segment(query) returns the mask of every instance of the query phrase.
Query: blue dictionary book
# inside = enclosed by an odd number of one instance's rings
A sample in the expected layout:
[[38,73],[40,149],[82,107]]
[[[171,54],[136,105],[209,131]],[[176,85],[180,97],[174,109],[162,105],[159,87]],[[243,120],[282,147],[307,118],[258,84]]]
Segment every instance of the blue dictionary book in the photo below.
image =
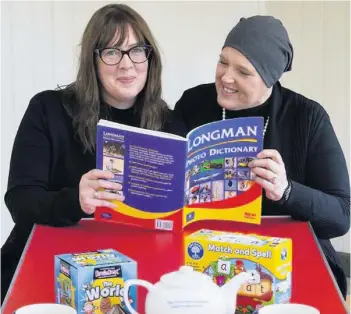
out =
[[229,220],[259,224],[261,220],[261,210],[262,192],[261,187],[254,182],[248,164],[263,148],[263,117],[247,117],[213,122],[194,129],[185,138],[175,135],[128,126],[104,120],[100,120],[97,126],[97,137],[96,154],[97,168],[111,171],[114,175],[113,181],[122,184],[122,191],[118,192],[126,196],[123,202],[116,201],[117,206],[116,210],[104,207],[97,208],[94,219],[136,225],[149,229],[172,230],[181,230],[190,223],[202,220]]

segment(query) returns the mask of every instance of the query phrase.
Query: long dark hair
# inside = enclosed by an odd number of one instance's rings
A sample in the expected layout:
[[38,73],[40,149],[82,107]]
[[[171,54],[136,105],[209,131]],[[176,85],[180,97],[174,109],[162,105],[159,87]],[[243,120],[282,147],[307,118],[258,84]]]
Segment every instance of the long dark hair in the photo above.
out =
[[161,97],[162,91],[161,77],[162,71],[161,57],[155,40],[146,22],[138,13],[128,6],[123,4],[109,4],[96,11],[91,18],[84,31],[81,44],[81,52],[77,77],[75,82],[67,86],[63,91],[65,100],[64,104],[68,113],[72,118],[73,122],[73,126],[86,151],[94,151],[95,147],[96,125],[99,119],[100,113],[101,98],[100,85],[97,74],[95,62],[94,50],[97,48],[105,48],[114,37],[117,29],[120,35],[117,45],[121,45],[124,41],[128,33],[128,27],[132,28],[138,41],[152,46],[152,53],[149,58],[148,75],[146,83],[142,91],[140,92],[134,105],[135,113],[140,116],[140,127],[155,130],[161,130],[166,121],[168,110],[167,105]]

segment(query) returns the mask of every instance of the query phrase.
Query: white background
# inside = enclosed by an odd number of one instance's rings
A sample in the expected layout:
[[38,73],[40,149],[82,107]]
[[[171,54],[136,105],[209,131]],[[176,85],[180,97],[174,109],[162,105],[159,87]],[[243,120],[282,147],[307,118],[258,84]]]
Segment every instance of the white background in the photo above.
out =
[[[319,102],[324,106],[330,115],[338,137],[350,166],[350,80],[349,75],[350,63],[350,4],[346,2],[286,2],[248,1],[242,2],[198,1],[194,2],[178,1],[144,2],[124,2],[138,11],[148,23],[161,49],[164,67],[163,76],[163,97],[172,108],[185,89],[203,83],[213,81],[217,58],[227,33],[239,21],[240,17],[258,14],[268,14],[280,19],[288,30],[295,52],[293,71],[284,75],[282,81],[283,85]],[[2,2],[1,13],[1,202],[1,245],[5,241],[14,224],[3,201],[6,188],[10,158],[14,137],[30,98],[40,91],[73,82],[76,73],[79,45],[83,31],[92,14],[99,8],[109,2],[98,1],[92,2],[78,1],[12,2]],[[339,250],[350,252],[349,236],[333,240],[334,246]]]

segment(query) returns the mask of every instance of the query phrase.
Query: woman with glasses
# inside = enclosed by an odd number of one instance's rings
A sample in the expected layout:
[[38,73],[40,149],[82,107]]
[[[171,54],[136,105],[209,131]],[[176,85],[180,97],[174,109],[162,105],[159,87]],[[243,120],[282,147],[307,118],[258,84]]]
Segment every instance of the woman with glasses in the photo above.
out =
[[[56,226],[65,226],[75,224],[83,217],[93,214],[97,206],[114,206],[109,201],[114,199],[123,200],[121,193],[112,193],[122,189],[119,184],[103,180],[113,178],[113,173],[95,169],[95,137],[97,121],[101,118],[132,126],[174,133],[181,132],[181,126],[171,119],[171,113],[161,96],[161,76],[162,68],[160,55],[151,31],[142,17],[130,7],[120,4],[112,4],[103,7],[94,14],[87,25],[82,38],[79,70],[75,82],[62,89],[42,92],[32,98],[20,125],[13,147],[7,191],[5,201],[16,225],[1,252],[2,258],[2,299],[5,295],[8,285],[34,223]],[[99,190],[105,187],[109,192]]]

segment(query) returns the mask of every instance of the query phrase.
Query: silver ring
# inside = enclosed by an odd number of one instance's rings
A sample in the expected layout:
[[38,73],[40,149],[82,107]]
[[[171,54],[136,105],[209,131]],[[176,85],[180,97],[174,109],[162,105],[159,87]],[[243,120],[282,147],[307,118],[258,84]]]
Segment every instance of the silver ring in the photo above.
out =
[[93,196],[94,199],[99,199],[99,198],[98,195],[99,197],[98,191],[94,191]]
[[274,172],[273,176],[270,181],[274,184],[276,180],[276,178],[279,176],[275,173]]

